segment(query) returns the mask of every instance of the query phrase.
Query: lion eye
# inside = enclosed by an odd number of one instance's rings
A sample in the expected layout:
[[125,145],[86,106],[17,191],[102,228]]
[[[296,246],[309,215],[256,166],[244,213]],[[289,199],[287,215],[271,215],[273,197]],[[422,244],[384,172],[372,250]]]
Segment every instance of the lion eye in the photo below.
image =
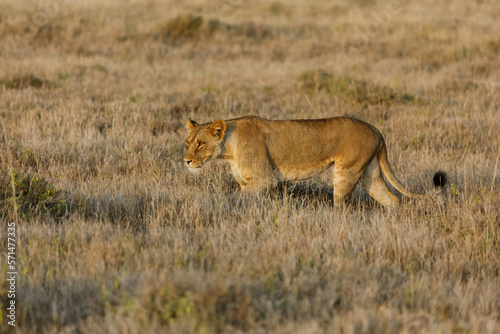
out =
[[200,148],[204,146],[206,144],[202,142],[201,142],[199,143],[198,144],[198,148]]

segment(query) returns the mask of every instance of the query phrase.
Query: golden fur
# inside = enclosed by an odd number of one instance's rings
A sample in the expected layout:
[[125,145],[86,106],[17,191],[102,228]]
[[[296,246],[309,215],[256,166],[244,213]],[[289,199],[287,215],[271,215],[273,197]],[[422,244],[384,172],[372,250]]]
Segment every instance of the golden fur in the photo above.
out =
[[[256,193],[263,191],[281,181],[299,181],[313,177],[333,166],[334,205],[337,210],[345,198],[351,194],[358,181],[369,195],[384,206],[392,206],[398,203],[398,198],[391,193],[386,184],[382,175],[400,192],[409,197],[427,197],[410,192],[396,179],[387,158],[387,152],[385,142],[380,132],[373,126],[357,119],[345,117],[311,120],[268,120],[252,116],[225,121],[219,120],[213,123],[198,124],[190,119],[186,125],[189,132],[186,144],[186,153],[184,159],[186,166],[191,169],[201,168],[206,162],[215,159],[224,159],[230,163],[233,175],[241,186],[241,190]],[[444,186],[445,176],[442,172],[435,180],[436,186]]]

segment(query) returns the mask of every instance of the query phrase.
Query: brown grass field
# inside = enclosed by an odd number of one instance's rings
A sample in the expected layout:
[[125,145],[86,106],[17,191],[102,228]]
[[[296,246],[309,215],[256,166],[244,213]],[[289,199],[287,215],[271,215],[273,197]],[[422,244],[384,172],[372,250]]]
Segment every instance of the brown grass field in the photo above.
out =
[[[0,181],[1,254],[7,254],[7,221],[17,223],[16,328],[7,325],[8,289],[6,255],[0,265],[0,332],[50,333],[500,333],[500,4],[497,0],[411,1],[356,0],[352,1],[250,1],[137,1],[4,0],[0,2]],[[431,188],[433,173],[440,168],[449,174],[449,184],[435,200],[405,200],[393,211],[378,206],[358,187],[344,211],[334,215],[331,173],[297,184],[288,183],[260,196],[241,195],[227,165],[218,161],[205,166],[199,175],[191,175],[182,164],[188,116],[201,123],[251,114],[273,119],[314,118],[348,115],[372,123],[384,134],[395,174],[411,190],[422,193]]]

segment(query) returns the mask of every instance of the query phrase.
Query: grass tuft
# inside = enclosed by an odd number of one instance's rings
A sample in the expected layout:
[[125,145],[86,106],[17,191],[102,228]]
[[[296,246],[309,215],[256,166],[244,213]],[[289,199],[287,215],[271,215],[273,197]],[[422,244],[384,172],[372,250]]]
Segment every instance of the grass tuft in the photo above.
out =
[[186,40],[190,39],[199,38],[200,31],[204,21],[202,17],[198,16],[186,15],[188,16],[178,16],[170,20],[161,28],[160,33],[162,37],[173,41]]

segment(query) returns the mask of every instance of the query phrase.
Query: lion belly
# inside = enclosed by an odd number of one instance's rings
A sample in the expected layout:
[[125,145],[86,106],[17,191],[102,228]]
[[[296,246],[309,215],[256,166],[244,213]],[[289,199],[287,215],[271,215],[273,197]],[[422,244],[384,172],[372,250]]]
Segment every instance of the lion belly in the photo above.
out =
[[329,168],[333,164],[330,162],[326,162],[324,163],[312,166],[307,166],[301,165],[303,166],[287,167],[278,167],[275,171],[275,176],[278,181],[299,181],[308,179],[317,176],[325,170]]

